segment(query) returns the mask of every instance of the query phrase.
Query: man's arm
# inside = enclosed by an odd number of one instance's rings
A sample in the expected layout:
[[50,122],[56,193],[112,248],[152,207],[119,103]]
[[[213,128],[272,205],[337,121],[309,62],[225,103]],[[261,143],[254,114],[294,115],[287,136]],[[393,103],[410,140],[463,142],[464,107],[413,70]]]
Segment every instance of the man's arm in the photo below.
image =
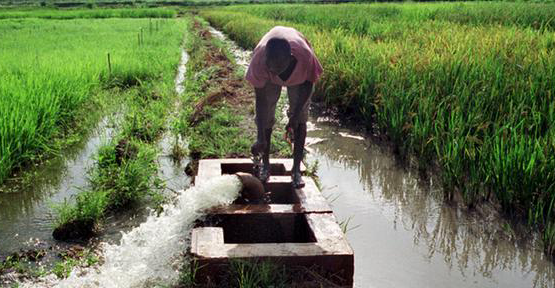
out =
[[255,88],[255,100],[256,118],[257,132],[257,143],[265,143],[265,129],[264,124],[265,125],[267,121],[268,112],[269,106],[268,108],[267,98],[264,92],[264,88]]

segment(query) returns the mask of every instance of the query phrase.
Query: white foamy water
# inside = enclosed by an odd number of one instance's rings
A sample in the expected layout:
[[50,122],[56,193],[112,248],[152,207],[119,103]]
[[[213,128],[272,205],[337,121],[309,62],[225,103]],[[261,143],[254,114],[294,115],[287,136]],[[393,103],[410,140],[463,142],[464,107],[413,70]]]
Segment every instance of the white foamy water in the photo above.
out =
[[75,269],[68,278],[58,282],[52,280],[52,276],[44,278],[42,283],[31,283],[22,287],[130,287],[149,287],[161,285],[173,285],[177,282],[183,259],[182,252],[186,250],[193,222],[207,209],[214,206],[229,204],[237,198],[242,185],[239,179],[234,175],[225,175],[214,178],[200,186],[194,186],[180,193],[175,203],[165,205],[163,214],[157,216],[152,213],[143,224],[127,233],[123,233],[120,245],[103,244],[102,249],[104,263],[98,267],[88,268],[83,270]]

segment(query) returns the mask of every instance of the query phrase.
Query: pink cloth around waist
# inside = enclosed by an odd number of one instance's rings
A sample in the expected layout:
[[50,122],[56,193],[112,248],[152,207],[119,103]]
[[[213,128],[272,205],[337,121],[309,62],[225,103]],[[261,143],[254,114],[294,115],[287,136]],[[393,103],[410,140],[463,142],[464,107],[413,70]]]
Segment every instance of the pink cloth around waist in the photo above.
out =
[[[307,39],[298,31],[293,28],[281,26],[276,26],[269,31],[260,41],[254,50],[252,59],[247,70],[246,78],[255,88],[263,88],[268,81],[274,84],[284,86],[292,86],[301,84],[307,81],[316,82],[323,71],[323,69]],[[288,79],[284,82],[279,76],[269,72],[264,61],[265,57],[265,50],[266,44],[272,37],[278,37],[286,39],[289,43],[291,47],[291,53],[296,58],[297,63],[292,73]]]

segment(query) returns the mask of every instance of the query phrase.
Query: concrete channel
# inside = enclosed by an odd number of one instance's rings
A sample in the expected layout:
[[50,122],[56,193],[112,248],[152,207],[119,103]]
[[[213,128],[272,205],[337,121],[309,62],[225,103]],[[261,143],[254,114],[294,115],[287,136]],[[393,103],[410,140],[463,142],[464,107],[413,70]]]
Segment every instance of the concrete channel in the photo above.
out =
[[[316,268],[327,279],[337,285],[352,286],[354,270],[354,253],[338,223],[331,209],[312,178],[307,176],[302,177],[307,186],[300,189],[292,189],[290,175],[293,159],[271,159],[271,171],[275,173],[264,186],[271,196],[268,204],[245,204],[240,198],[232,204],[213,208],[207,212],[207,216],[191,231],[191,253],[199,268],[197,275],[201,281],[215,281],[213,275],[221,275],[228,267],[231,260],[236,259],[254,261],[270,261],[279,265],[300,266],[310,269]],[[240,172],[251,173],[253,164],[250,159],[213,159],[200,161],[195,183],[200,185],[217,176]]]

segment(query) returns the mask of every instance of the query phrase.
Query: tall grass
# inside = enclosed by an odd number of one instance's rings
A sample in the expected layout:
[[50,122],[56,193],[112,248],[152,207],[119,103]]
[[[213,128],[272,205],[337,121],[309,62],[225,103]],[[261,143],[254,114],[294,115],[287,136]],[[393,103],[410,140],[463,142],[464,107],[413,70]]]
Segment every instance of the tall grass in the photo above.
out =
[[[440,164],[448,198],[460,191],[469,205],[490,200],[499,201],[506,213],[525,217],[532,224],[543,230],[552,225],[554,219],[555,185],[555,85],[555,67],[554,34],[515,26],[481,25],[466,25],[445,21],[428,20],[419,22],[410,29],[397,31],[400,35],[377,40],[362,33],[354,33],[346,27],[322,30],[309,15],[301,24],[260,18],[242,12],[206,10],[200,13],[212,23],[223,29],[243,47],[253,48],[262,35],[275,25],[294,26],[304,33],[311,42],[326,71],[315,89],[328,106],[358,117],[370,127],[376,122],[380,130],[389,136],[403,154],[417,154],[422,169],[434,160]],[[394,31],[398,24],[405,28],[403,20],[384,19],[382,24]],[[352,15],[328,13],[324,17],[349,20]],[[546,241],[546,248],[552,251],[555,243]],[[552,228],[550,234],[544,239],[552,239]]]
[[[173,69],[176,61],[168,56],[179,52],[169,43],[167,38],[178,34],[177,26],[172,20],[126,19],[84,20],[64,20],[10,19],[0,21],[0,184],[15,169],[35,160],[37,156],[54,148],[53,138],[63,139],[66,132],[76,125],[75,121],[79,107],[88,102],[97,89],[118,86],[125,87],[162,76],[160,72]],[[143,42],[140,46],[137,39],[141,34],[142,27]],[[107,59],[108,52],[111,58],[111,71]],[[149,27],[157,27],[151,33]]]
[[[458,24],[467,24],[475,26],[494,25],[525,27],[540,29],[555,30],[555,4],[551,3],[534,4],[519,2],[515,3],[499,2],[470,2],[444,3],[422,3],[417,5],[409,3],[375,4],[310,5],[270,5],[258,5],[232,6],[225,8],[231,11],[246,12],[253,15],[280,21],[289,21],[304,24],[316,25],[330,29],[337,28],[343,28],[352,33],[371,36],[376,39],[380,39],[402,34],[406,30],[418,28],[419,23],[432,20],[437,21],[445,21]],[[397,25],[391,25],[392,20]]]

